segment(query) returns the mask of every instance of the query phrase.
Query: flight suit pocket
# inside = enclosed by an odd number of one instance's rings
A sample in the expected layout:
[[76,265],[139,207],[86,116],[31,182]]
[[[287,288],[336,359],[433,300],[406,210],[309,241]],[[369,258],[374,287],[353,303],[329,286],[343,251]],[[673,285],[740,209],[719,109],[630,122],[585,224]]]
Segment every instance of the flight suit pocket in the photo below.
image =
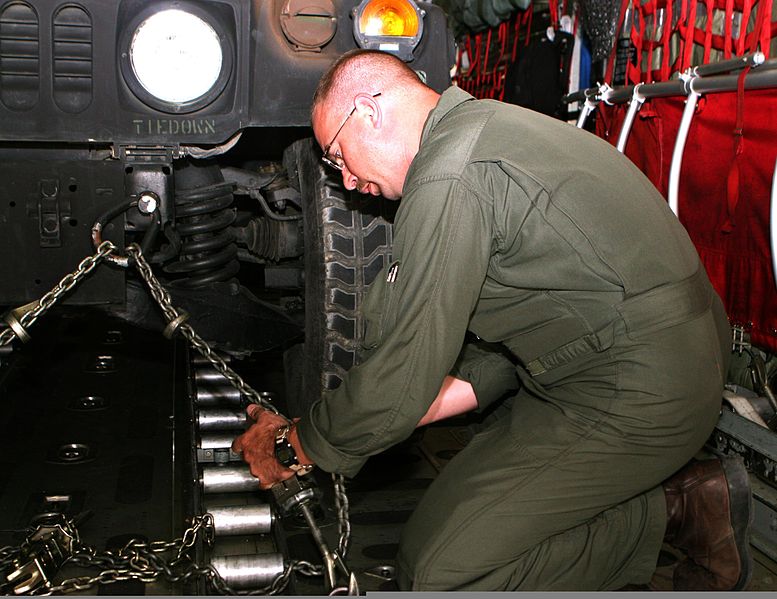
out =
[[526,370],[536,382],[544,386],[559,384],[569,377],[592,368],[601,367],[602,357],[607,350],[611,348],[614,342],[614,328],[612,324],[602,330],[582,336],[540,356],[526,365]]
[[376,277],[369,290],[365,299],[363,310],[365,321],[365,327],[364,340],[362,346],[364,350],[371,351],[378,347],[390,325],[388,321],[391,317],[391,313],[400,263],[396,261],[390,264],[384,271],[384,275]]

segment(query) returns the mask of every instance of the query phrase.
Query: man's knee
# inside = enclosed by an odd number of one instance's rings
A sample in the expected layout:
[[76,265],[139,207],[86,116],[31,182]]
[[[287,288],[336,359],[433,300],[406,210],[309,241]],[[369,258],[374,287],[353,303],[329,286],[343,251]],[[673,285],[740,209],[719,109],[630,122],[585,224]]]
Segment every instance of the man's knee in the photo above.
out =
[[425,555],[424,548],[424,539],[414,536],[412,529],[405,528],[400,541],[397,559],[397,583],[401,591],[442,590],[453,590],[451,586],[446,586],[439,581],[433,580],[434,574],[438,569],[433,566]]
[[400,549],[400,553],[397,559],[397,584],[400,591],[442,591],[457,590],[458,586],[451,580],[437,580],[435,576],[436,568],[428,568],[426,563],[419,561],[414,563],[410,563],[403,557]]
[[[488,569],[478,568],[477,552],[469,553],[455,542],[440,542],[432,543],[430,539],[421,538],[412,534],[412,530],[405,530],[401,539],[397,559],[397,584],[401,591],[450,591],[477,590],[471,586],[484,577],[489,577]],[[501,590],[499,587],[489,590]]]
[[412,535],[412,531],[406,527],[402,532],[400,540],[396,562],[397,578],[397,583],[400,590],[405,591],[415,590],[413,584],[416,574],[418,559],[420,548],[417,541],[413,540]]

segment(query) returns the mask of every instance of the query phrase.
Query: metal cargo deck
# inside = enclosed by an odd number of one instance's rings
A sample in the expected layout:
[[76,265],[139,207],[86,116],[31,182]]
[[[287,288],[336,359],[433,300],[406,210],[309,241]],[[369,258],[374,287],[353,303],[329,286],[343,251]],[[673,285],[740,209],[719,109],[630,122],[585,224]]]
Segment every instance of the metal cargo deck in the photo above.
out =
[[[146,543],[182,537],[191,517],[215,506],[269,506],[271,494],[256,489],[209,489],[203,481],[203,469],[242,466],[237,456],[201,447],[203,431],[197,431],[198,411],[196,364],[184,342],[165,340],[159,333],[137,329],[92,310],[65,308],[54,311],[34,328],[31,342],[2,359],[0,383],[0,547],[17,547],[38,523],[43,523],[60,513],[77,520],[80,540],[100,553],[110,549],[115,555],[133,536]],[[471,418],[461,417],[430,426],[404,443],[370,460],[357,477],[346,482],[352,532],[346,563],[356,575],[360,592],[396,590],[393,565],[401,528],[429,483],[470,437]],[[257,566],[241,566],[249,584],[266,585],[278,571],[277,559],[321,563],[320,555],[302,517],[272,515],[262,532],[216,536],[211,546],[198,537],[191,554],[200,566],[242,556],[258,556],[265,572],[248,571]],[[75,576],[93,577],[91,586],[69,587],[81,594],[169,595],[214,593],[201,576],[166,577],[162,568],[151,582],[124,580],[118,575],[97,575],[109,568],[68,564],[51,572],[52,585]],[[752,478],[757,516],[753,534],[755,570],[749,591],[777,590],[777,492],[765,479],[776,474],[773,470]],[[284,383],[282,351],[274,349],[231,364],[257,390],[269,394],[283,411]],[[315,475],[322,496],[314,515],[330,548],[338,544],[338,520],[329,476],[317,471]],[[723,436],[711,442],[744,451],[747,425],[730,413],[722,419]],[[322,576],[310,577],[292,573],[285,594],[318,595],[326,593]],[[660,559],[652,589],[671,590],[671,569],[680,556],[667,546]],[[773,434],[764,435],[759,457],[748,458],[756,470],[775,466],[763,461],[763,453],[774,450]],[[251,587],[232,579],[242,592],[251,592]],[[0,552],[0,565],[10,555]],[[217,393],[229,394],[223,385]]]

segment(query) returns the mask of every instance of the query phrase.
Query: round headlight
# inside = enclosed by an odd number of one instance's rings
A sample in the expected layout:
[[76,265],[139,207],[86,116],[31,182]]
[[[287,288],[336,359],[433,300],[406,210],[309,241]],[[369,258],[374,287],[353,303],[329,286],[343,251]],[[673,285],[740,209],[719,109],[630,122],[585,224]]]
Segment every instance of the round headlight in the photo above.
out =
[[228,78],[231,62],[228,49],[216,28],[203,17],[181,9],[177,8],[156,12],[144,18],[140,17],[138,23],[125,43],[122,65],[126,81],[132,90],[143,102],[166,112],[185,112],[198,109],[212,101],[222,90]]

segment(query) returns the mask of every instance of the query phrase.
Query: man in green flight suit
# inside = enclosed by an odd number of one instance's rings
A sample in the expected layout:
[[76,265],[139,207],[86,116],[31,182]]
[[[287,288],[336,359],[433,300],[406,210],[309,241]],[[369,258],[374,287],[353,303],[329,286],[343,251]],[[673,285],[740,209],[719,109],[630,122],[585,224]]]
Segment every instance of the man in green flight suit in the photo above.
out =
[[[402,201],[395,219],[393,261],[371,287],[367,301],[366,359],[348,373],[341,386],[314,403],[308,415],[286,431],[292,455],[277,460],[273,444],[282,419],[253,405],[247,410],[256,423],[233,442],[265,489],[312,462],[327,471],[354,476],[369,457],[408,437],[418,425],[486,406],[512,391],[511,409],[471,441],[436,478],[403,531],[398,558],[400,587],[409,590],[607,590],[650,581],[664,540],[684,549],[689,557],[675,569],[675,590],[727,590],[744,588],[749,580],[750,491],[742,462],[733,459],[690,461],[711,433],[719,415],[730,337],[726,316],[685,231],[653,186],[628,159],[591,134],[519,107],[476,99],[454,86],[437,95],[402,61],[379,51],[354,51],[340,58],[321,80],[313,102],[312,124],[326,163],[341,171],[346,188]],[[468,331],[489,346],[463,344]]]

